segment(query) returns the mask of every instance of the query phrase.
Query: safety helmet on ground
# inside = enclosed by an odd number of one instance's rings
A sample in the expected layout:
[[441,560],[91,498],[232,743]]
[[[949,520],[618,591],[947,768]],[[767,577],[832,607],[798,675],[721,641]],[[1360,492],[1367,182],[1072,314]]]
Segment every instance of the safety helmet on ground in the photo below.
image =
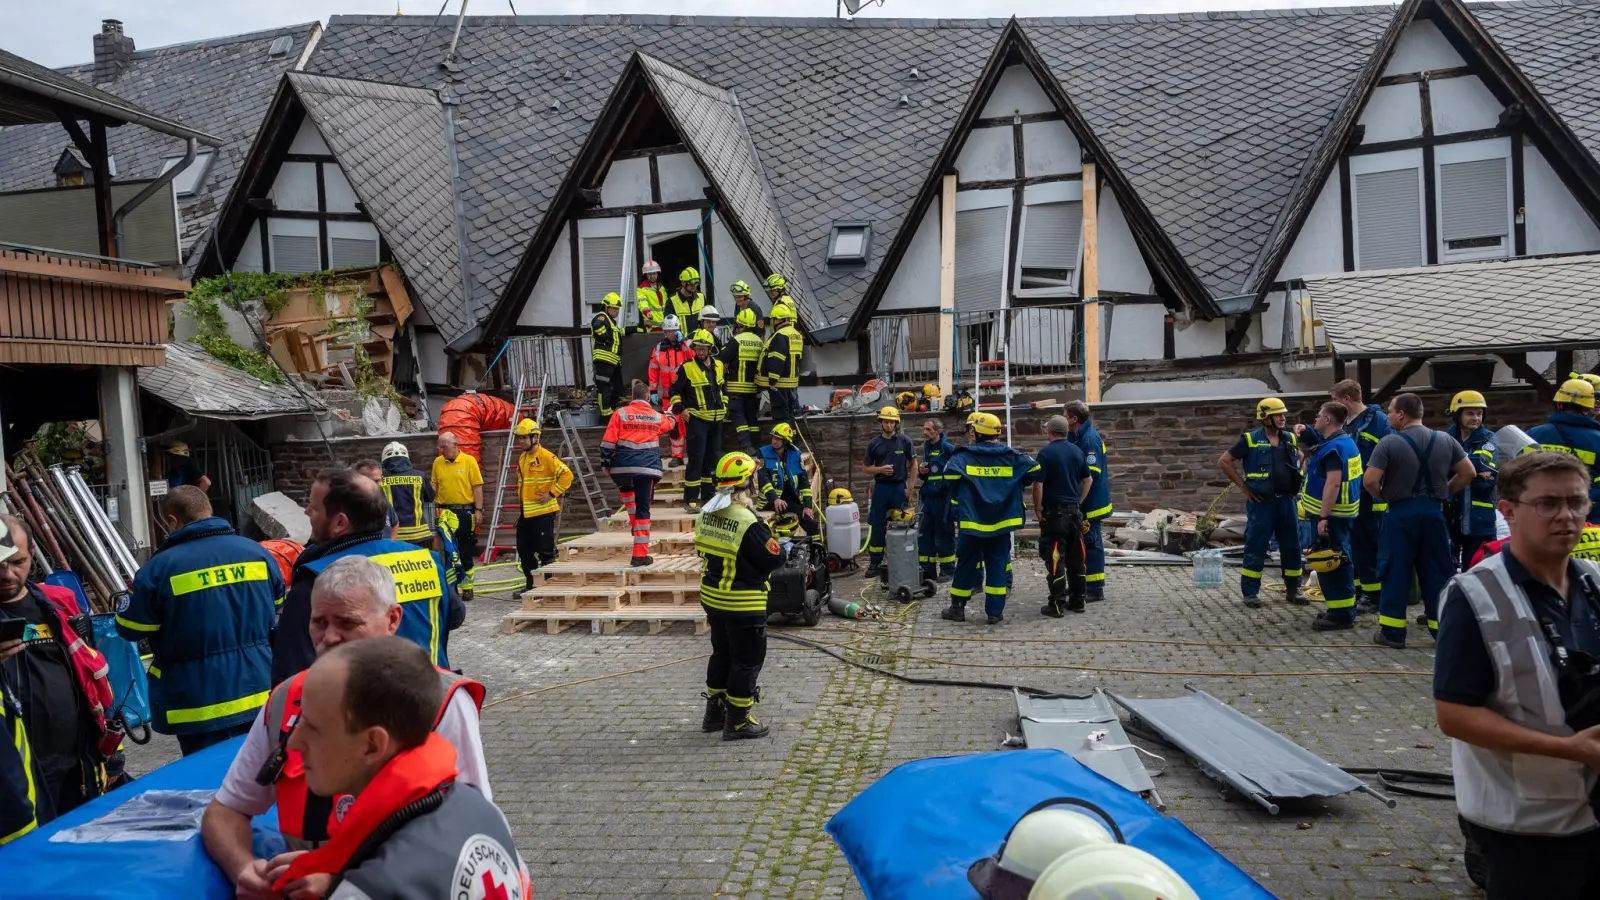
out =
[[880,420],[892,421],[897,423],[901,421],[900,411],[894,406],[884,406],[879,411],[876,418]]
[[773,427],[771,435],[792,443],[794,440],[795,434],[794,427],[790,424],[786,422],[780,422]]
[[1453,414],[1459,410],[1472,408],[1487,409],[1486,401],[1482,393],[1474,390],[1464,390],[1456,394],[1449,403],[1448,413]]
[[1259,401],[1256,406],[1256,420],[1263,420],[1272,415],[1288,415],[1288,410],[1282,399],[1275,397],[1268,397]]
[[727,454],[719,461],[715,470],[718,488],[736,487],[748,480],[756,471],[757,465],[752,457],[745,453],[736,451]]
[[701,279],[697,270],[692,267],[686,267],[680,272],[679,279],[680,283],[697,282]]
[[188,446],[185,442],[177,441],[167,445],[167,452],[180,457],[190,457],[190,450]]
[[661,266],[653,259],[645,262],[641,269],[642,274],[661,273]]
[[984,900],[1009,900],[1024,897],[1045,871],[1062,855],[1081,848],[1116,843],[1121,835],[1115,823],[1104,810],[1086,801],[1070,797],[1058,797],[1036,804],[1017,820],[996,852],[969,867],[968,880]]
[[786,289],[787,283],[786,279],[780,274],[775,273],[768,276],[764,281],[764,285],[767,290],[781,290]]
[[914,410],[919,398],[916,392],[907,390],[899,392],[896,396],[896,403],[902,409],[909,411]]
[[662,330],[668,332],[681,332],[681,325],[677,316],[673,314],[668,314],[664,319],[662,323]]
[[514,430],[514,436],[520,436],[537,435],[541,434],[542,429],[532,418],[524,418],[517,423]]
[[835,488],[828,494],[828,501],[830,505],[836,505],[853,502],[853,498],[850,492],[844,488]]
[[1569,379],[1561,384],[1554,396],[1554,403],[1563,403],[1576,405],[1588,409],[1593,409],[1595,405],[1595,387],[1588,382],[1580,379]]
[[754,309],[747,307],[736,312],[735,321],[736,325],[742,327],[756,327],[758,323],[757,317]]
[[383,448],[380,457],[383,462],[393,458],[401,457],[409,459],[409,452],[405,445],[397,441],[386,444]]
[[748,297],[751,292],[750,286],[744,280],[736,280],[730,287],[730,293],[736,297],[743,296]]
[[778,303],[773,306],[771,316],[776,321],[793,321],[796,317],[796,313],[794,308],[788,304],[784,303]]
[[1126,844],[1106,843],[1081,847],[1060,856],[1038,878],[1028,896],[1028,900],[1065,900],[1078,897],[1116,897],[1122,900],[1199,900],[1199,896],[1182,877],[1154,855]]
[[940,396],[941,392],[938,386],[929,382],[922,387],[922,393],[925,398],[936,400]]
[[800,527],[800,515],[792,512],[785,512],[774,516],[770,523],[771,532],[776,536],[783,537],[792,536]]
[[1308,551],[1304,557],[1307,567],[1316,572],[1321,573],[1331,572],[1335,570],[1346,561],[1343,553],[1336,549],[1325,547]]
[[703,321],[720,322],[722,318],[719,312],[713,306],[707,305],[699,313],[699,318]]
[[969,417],[969,424],[978,435],[991,436],[998,436],[1002,429],[1002,423],[998,416],[987,412],[978,412]]

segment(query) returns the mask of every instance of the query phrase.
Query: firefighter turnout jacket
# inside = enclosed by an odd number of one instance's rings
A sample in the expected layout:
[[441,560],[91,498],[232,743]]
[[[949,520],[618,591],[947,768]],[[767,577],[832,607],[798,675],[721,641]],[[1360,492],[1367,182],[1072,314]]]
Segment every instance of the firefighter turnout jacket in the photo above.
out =
[[754,331],[740,331],[719,351],[719,359],[723,364],[726,376],[728,394],[746,395],[759,393],[758,382],[764,346],[761,338]]
[[955,449],[944,469],[946,488],[950,494],[959,532],[989,537],[1010,533],[1024,525],[1023,488],[1043,478],[1042,468],[1029,456],[996,440],[981,440]]
[[[519,495],[522,516],[528,518],[560,512],[560,498],[569,491],[574,481],[574,475],[571,469],[551,451],[541,444],[530,451],[521,452],[518,459]],[[536,498],[541,494],[550,494],[549,499],[541,504]]]
[[721,422],[727,417],[727,407],[724,395],[724,368],[722,362],[712,357],[703,365],[697,358],[691,357],[680,366],[671,390],[670,405],[675,411],[681,403],[684,410],[690,417],[710,422]]
[[590,324],[592,342],[591,359],[595,362],[619,365],[621,361],[622,328],[606,312],[602,311],[594,316]]
[[664,318],[668,292],[665,286],[659,282],[653,285],[647,279],[640,282],[636,290],[636,300],[640,323],[637,330],[641,332],[661,330]]
[[710,610],[766,616],[770,573],[781,566],[784,558],[781,548],[759,516],[741,503],[735,502],[721,510],[701,513],[695,523],[695,547],[703,562],[700,590],[701,602]]
[[770,386],[779,389],[798,388],[801,360],[803,353],[803,338],[791,323],[786,323],[777,328],[765,344],[760,372],[766,377]]
[[667,338],[658,342],[650,353],[647,383],[651,391],[657,393],[663,405],[670,396],[677,377],[677,373],[682,364],[693,357],[692,349],[687,341]]
[[383,475],[380,486],[399,522],[395,535],[397,539],[411,542],[428,540],[433,535],[427,519],[425,505],[435,501],[430,478],[414,468],[407,457],[397,456],[382,462]]

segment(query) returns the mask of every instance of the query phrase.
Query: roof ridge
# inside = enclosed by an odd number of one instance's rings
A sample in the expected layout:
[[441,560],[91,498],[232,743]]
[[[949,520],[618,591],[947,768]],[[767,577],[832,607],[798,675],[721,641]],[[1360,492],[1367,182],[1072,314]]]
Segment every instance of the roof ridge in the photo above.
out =
[[[320,26],[319,20],[221,37],[209,38],[155,47],[135,49],[131,59],[138,60],[169,52],[217,47],[264,39],[269,36],[276,37],[286,33],[307,30]],[[56,67],[56,71],[62,72],[91,67],[95,64],[91,61]]]
[[1600,7],[1600,0],[1465,0],[1465,4],[1469,11],[1484,10],[1500,10],[1570,8]]
[[[969,18],[852,18],[745,16],[697,16],[622,13],[616,14],[467,16],[467,26],[511,27],[516,26],[640,26],[823,28],[919,28],[1000,29],[1010,21],[1009,17]],[[1092,26],[1114,24],[1158,24],[1182,22],[1250,19],[1317,18],[1394,12],[1399,3],[1271,9],[1228,9],[1178,13],[1154,13],[1105,16],[1017,17],[1019,24]],[[406,16],[352,14],[331,16],[328,25],[386,25],[404,27],[454,27],[449,23],[427,15]],[[1560,5],[1563,0],[1528,0],[1506,4],[1512,7],[1531,4]],[[1579,0],[1586,3],[1600,3],[1600,0]]]
[[328,81],[375,86],[423,94],[435,103],[439,103],[437,88],[422,87],[394,82],[326,74],[318,71],[294,70],[283,73],[293,81],[298,81],[309,78]]

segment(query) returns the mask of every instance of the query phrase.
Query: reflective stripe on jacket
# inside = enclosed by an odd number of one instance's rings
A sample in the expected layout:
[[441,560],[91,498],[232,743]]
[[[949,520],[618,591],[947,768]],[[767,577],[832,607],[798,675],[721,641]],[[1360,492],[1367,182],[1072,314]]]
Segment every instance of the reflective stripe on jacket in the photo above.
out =
[[781,389],[798,388],[800,366],[803,353],[803,338],[791,323],[777,328],[765,344],[760,372],[766,376],[771,386]]
[[1445,432],[1460,441],[1477,474],[1490,473],[1491,478],[1485,479],[1476,477],[1452,497],[1451,525],[1462,535],[1493,537],[1496,533],[1496,501],[1498,470],[1497,448],[1493,432],[1481,425],[1463,440],[1458,425],[1452,424]]
[[1592,501],[1600,502],[1600,465],[1596,464],[1600,456],[1600,421],[1565,411],[1551,413],[1546,424],[1539,425],[1529,430],[1529,437],[1539,443],[1537,447],[1530,445],[1523,449],[1524,453],[1537,449],[1564,453],[1576,457],[1589,468],[1591,481],[1589,494]]
[[[523,517],[534,517],[560,511],[559,498],[570,490],[574,477],[572,470],[550,450],[542,444],[531,451],[523,451],[518,458],[519,496],[521,503],[521,513]],[[535,499],[540,493],[548,493],[551,497],[542,504]]]
[[1068,437],[1084,453],[1086,464],[1091,475],[1091,484],[1088,496],[1080,502],[1085,519],[1092,521],[1108,516],[1113,510],[1108,471],[1107,449],[1102,438],[1091,423],[1086,422]]
[[1279,432],[1279,442],[1273,445],[1264,428],[1257,428],[1245,434],[1246,454],[1241,463],[1247,487],[1259,494],[1271,494],[1274,457],[1283,456],[1291,472],[1300,472],[1298,445],[1294,431],[1284,430]]
[[697,358],[691,358],[680,367],[671,391],[670,404],[674,408],[682,402],[685,411],[691,417],[711,422],[724,421],[727,413],[726,402],[723,396],[724,369],[721,362],[713,358],[708,360],[709,366],[702,365]]
[[614,320],[604,311],[595,315],[590,323],[592,348],[591,359],[596,362],[616,364],[620,364],[622,331]]
[[652,351],[649,360],[647,385],[664,401],[670,396],[680,366],[694,356],[688,343],[681,341],[674,343],[669,340],[661,340]]
[[928,475],[921,477],[919,491],[919,504],[925,506],[931,502],[944,502],[948,497],[948,483],[950,479],[945,472],[948,463],[957,448],[948,438],[941,436],[936,442],[923,441],[921,460],[928,469]]
[[676,420],[673,416],[661,413],[644,400],[635,400],[614,412],[609,421],[600,446],[601,464],[613,475],[644,475],[657,478],[662,476],[660,438],[676,429]]
[[436,553],[398,540],[378,539],[356,544],[306,563],[301,566],[318,575],[335,560],[351,555],[363,555],[390,569],[395,579],[396,597],[402,608],[403,616],[397,634],[428,650],[430,660],[435,666],[448,667],[446,647],[448,604],[448,581],[443,562]]
[[764,504],[770,505],[771,501],[782,498],[791,493],[805,505],[810,505],[813,498],[813,493],[808,474],[804,471],[800,452],[792,446],[786,446],[781,455],[768,443],[759,449],[761,499]]
[[1324,460],[1331,455],[1337,457],[1337,469],[1341,477],[1340,489],[1332,509],[1327,514],[1332,517],[1353,518],[1358,514],[1361,479],[1364,469],[1354,440],[1347,435],[1340,433],[1319,444],[1304,467],[1303,485],[1298,501],[1299,514],[1306,519],[1317,519],[1323,515],[1322,502],[1326,474],[1321,471]]
[[770,573],[781,565],[783,557],[781,548],[757,515],[742,504],[736,502],[717,512],[703,512],[696,518],[694,534],[696,551],[704,561],[700,586],[701,603],[709,609],[725,612],[766,615]]
[[383,475],[380,486],[398,522],[394,537],[406,541],[425,541],[433,534],[427,518],[426,505],[433,502],[434,497],[430,478],[412,467],[408,459],[393,458],[383,463]]
[[1042,478],[1042,468],[1030,457],[996,440],[980,440],[956,449],[945,468],[946,480],[959,531],[987,537],[1009,533],[1021,527],[1024,521],[1023,488]]
[[740,331],[719,353],[726,375],[727,391],[731,394],[753,394],[758,392],[758,383],[763,351],[763,340],[753,331]]

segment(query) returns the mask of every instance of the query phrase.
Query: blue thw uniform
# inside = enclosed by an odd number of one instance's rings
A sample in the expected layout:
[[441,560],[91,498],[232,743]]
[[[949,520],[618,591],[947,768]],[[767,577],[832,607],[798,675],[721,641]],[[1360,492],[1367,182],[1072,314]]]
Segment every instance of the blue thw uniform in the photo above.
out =
[[917,453],[909,437],[897,432],[891,437],[875,436],[866,450],[864,464],[868,466],[892,466],[894,471],[888,475],[875,475],[869,502],[869,534],[868,545],[870,568],[882,565],[886,539],[886,527],[891,510],[905,510],[908,501],[906,485],[909,465]]
[[980,583],[984,588],[986,614],[997,619],[1003,614],[1011,581],[1011,533],[1024,525],[1023,489],[1041,478],[1042,469],[1032,458],[996,440],[981,440],[958,448],[945,467],[946,481],[957,526],[957,564],[950,591],[952,604],[963,608]]
[[1494,442],[1494,433],[1482,425],[1465,437],[1461,436],[1459,424],[1452,424],[1445,432],[1461,443],[1478,476],[1488,473],[1488,478],[1477,477],[1451,498],[1450,527],[1459,569],[1463,571],[1470,568],[1471,560],[1483,545],[1496,537],[1496,498],[1498,473],[1497,446]]
[[438,554],[403,541],[381,539],[351,546],[302,564],[312,574],[318,574],[334,561],[349,555],[363,555],[389,568],[394,576],[397,599],[404,613],[397,635],[417,644],[427,651],[432,665],[449,669],[446,646],[452,594],[444,565]]
[[1091,601],[1103,600],[1106,574],[1102,520],[1113,511],[1107,459],[1107,449],[1101,436],[1090,422],[1085,422],[1068,437],[1083,453],[1092,479],[1088,496],[1080,501],[1084,518],[1089,526],[1083,537],[1085,561],[1087,599]]
[[1258,606],[1263,567],[1269,545],[1276,537],[1287,597],[1294,598],[1297,594],[1302,573],[1302,563],[1297,525],[1296,497],[1301,486],[1299,447],[1295,434],[1290,430],[1279,431],[1276,445],[1269,439],[1264,428],[1257,428],[1242,435],[1228,451],[1229,455],[1241,461],[1246,487],[1262,500],[1247,500],[1246,534],[1241,570],[1241,591],[1247,605]]
[[949,439],[941,434],[937,441],[923,443],[921,462],[929,471],[920,479],[919,496],[920,523],[919,527],[918,550],[921,573],[925,579],[933,579],[941,575],[953,575],[956,562],[954,521],[947,486],[946,466],[957,448]]
[[781,454],[770,445],[760,447],[758,459],[761,466],[758,475],[762,508],[773,509],[773,502],[782,498],[786,504],[786,512],[800,516],[800,527],[810,536],[816,536],[820,530],[816,516],[808,518],[803,515],[803,509],[813,508],[813,489],[808,476],[801,465],[801,453],[792,445],[786,444]]
[[395,538],[424,547],[431,544],[432,534],[425,507],[435,501],[430,477],[414,469],[406,457],[394,457],[383,462],[383,476],[380,486],[398,520]]
[[1596,463],[1600,455],[1600,421],[1585,416],[1564,411],[1551,413],[1546,423],[1530,429],[1528,435],[1540,446],[1524,448],[1523,453],[1536,449],[1565,453],[1576,457],[1589,467],[1591,479],[1589,497],[1596,505],[1592,507],[1587,520],[1589,524],[1600,524],[1600,466]]
[[120,604],[115,620],[119,632],[130,641],[147,640],[152,651],[149,684],[154,730],[183,737],[248,727],[271,691],[271,636],[277,604],[286,589],[277,561],[259,544],[239,536],[223,518],[207,517],[187,524],[170,534],[137,574],[131,594]]
[[1063,608],[1080,612],[1086,599],[1081,486],[1084,480],[1091,477],[1085,456],[1070,439],[1051,439],[1036,458],[1041,468],[1042,494],[1039,549],[1047,570],[1049,604],[1042,612],[1055,617]]
[[[1299,515],[1312,525],[1313,547],[1326,547],[1343,554],[1344,560],[1332,572],[1318,572],[1318,584],[1325,599],[1327,619],[1339,622],[1354,621],[1356,596],[1355,573],[1350,558],[1350,533],[1359,513],[1361,480],[1364,470],[1356,443],[1349,435],[1339,433],[1319,444],[1306,462],[1303,487],[1298,502]],[[1340,477],[1339,491],[1330,510],[1323,507],[1323,492],[1330,473],[1338,473]],[[1326,538],[1316,535],[1316,526],[1322,518],[1328,522]]]
[[[1351,532],[1351,549],[1355,570],[1355,583],[1358,594],[1376,606],[1382,586],[1382,573],[1387,559],[1382,536],[1388,505],[1382,498],[1374,498],[1363,490],[1359,494],[1360,509]],[[1345,423],[1344,432],[1355,441],[1364,470],[1368,465],[1372,454],[1383,437],[1393,433],[1387,415],[1378,404],[1368,404],[1362,412]]]

